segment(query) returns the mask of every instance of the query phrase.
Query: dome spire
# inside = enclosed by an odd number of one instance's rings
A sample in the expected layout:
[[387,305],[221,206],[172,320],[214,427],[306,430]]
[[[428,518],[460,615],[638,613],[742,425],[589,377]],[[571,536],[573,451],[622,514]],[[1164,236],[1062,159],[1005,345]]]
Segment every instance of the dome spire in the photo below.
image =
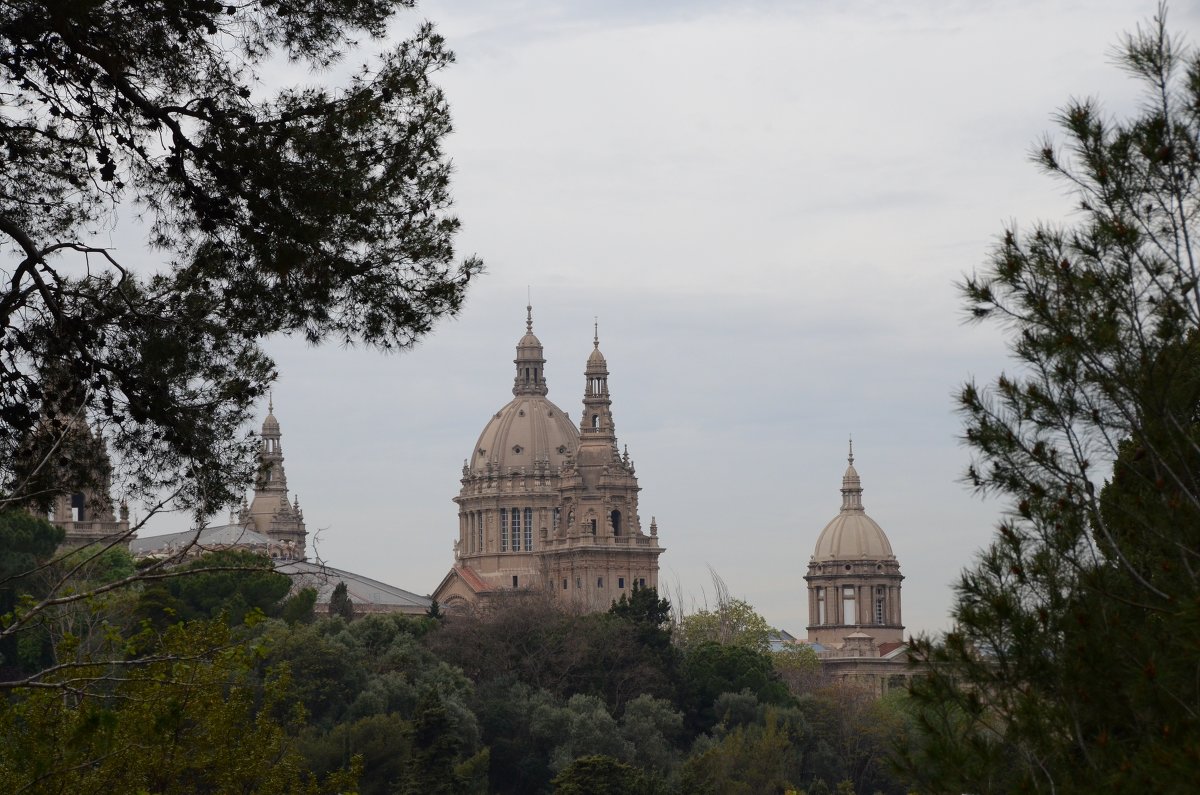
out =
[[602,438],[611,442],[614,447],[614,458],[619,458],[615,445],[615,428],[611,413],[611,401],[608,388],[607,379],[609,374],[605,357],[599,348],[598,337],[598,316],[594,321],[593,351],[589,355],[585,369],[586,383],[584,397],[584,412],[580,427],[581,434],[595,438]]
[[844,474],[841,491],[843,498],[842,511],[862,511],[863,507],[861,498],[862,492],[861,480],[853,464],[854,459],[852,437],[850,439],[848,459],[848,466]]
[[532,321],[532,307],[530,301],[527,305],[526,332],[517,344],[515,360],[516,372],[513,389],[514,396],[527,395],[546,395],[548,391],[544,375],[544,367],[545,361],[541,341],[533,334]]

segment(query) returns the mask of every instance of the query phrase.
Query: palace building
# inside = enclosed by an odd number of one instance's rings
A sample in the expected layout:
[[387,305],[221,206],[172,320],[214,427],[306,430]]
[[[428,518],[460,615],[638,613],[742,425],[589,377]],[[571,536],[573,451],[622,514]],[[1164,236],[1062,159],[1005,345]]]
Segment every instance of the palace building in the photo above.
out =
[[806,576],[809,613],[807,644],[818,654],[826,678],[859,685],[880,695],[904,684],[911,675],[901,613],[901,576],[899,563],[882,528],[865,511],[862,501],[863,487],[854,463],[853,447],[851,442],[847,468],[842,478],[842,508],[819,534]]
[[549,400],[542,342],[532,333],[532,307],[527,307],[526,332],[516,346],[513,398],[489,419],[463,468],[459,496],[459,526],[454,565],[434,592],[434,599],[451,610],[484,604],[507,592],[537,590],[551,592],[564,603],[589,611],[601,611],[636,586],[657,587],[660,547],[654,519],[645,530],[638,509],[638,483],[628,450],[619,449],[611,407],[607,362],[600,350],[597,329],[585,368],[581,418],[578,428],[564,411]]

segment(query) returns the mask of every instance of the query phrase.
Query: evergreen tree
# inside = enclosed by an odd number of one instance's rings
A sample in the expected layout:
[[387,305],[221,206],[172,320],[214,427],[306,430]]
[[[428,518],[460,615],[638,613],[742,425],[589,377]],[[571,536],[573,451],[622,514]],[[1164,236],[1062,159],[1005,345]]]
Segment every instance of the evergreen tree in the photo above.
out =
[[928,675],[913,688],[923,730],[906,761],[924,791],[1190,792],[1200,763],[1200,682],[1194,670],[1200,635],[1200,277],[1194,247],[1200,224],[1200,57],[1168,32],[1162,6],[1153,23],[1124,38],[1120,63],[1147,88],[1140,112],[1130,120],[1110,121],[1094,101],[1071,102],[1059,115],[1067,146],[1046,139],[1034,154],[1044,170],[1070,187],[1080,212],[1072,225],[1037,223],[1028,233],[1009,227],[984,270],[965,281],[964,292],[973,317],[997,322],[1009,332],[1019,374],[1002,376],[989,389],[967,384],[961,395],[967,438],[977,457],[968,474],[976,489],[1009,497],[1012,514],[1001,523],[997,538],[957,585],[956,628],[940,643],[921,642],[915,652],[929,664]]
[[354,605],[352,600],[349,596],[347,586],[343,581],[339,581],[332,592],[328,609],[331,616],[339,616],[348,622],[354,620]]
[[[202,517],[230,503],[253,474],[252,446],[243,429],[249,408],[275,375],[273,365],[258,343],[271,334],[300,334],[313,343],[330,338],[390,349],[411,347],[439,317],[457,312],[478,261],[455,262],[453,239],[459,223],[448,211],[450,165],[441,144],[451,128],[447,102],[432,76],[454,59],[430,23],[356,70],[341,86],[322,86],[313,79],[272,92],[267,63],[288,61],[295,74],[327,72],[361,40],[379,42],[409,0],[253,0],[229,5],[209,0],[58,2],[15,0],[0,7],[0,240],[11,253],[0,274],[0,508],[44,497],[16,475],[17,449],[50,426],[51,443],[79,423],[102,428],[128,487],[148,497],[167,487]],[[119,209],[145,218],[145,245],[159,260],[142,266],[97,243],[94,230],[113,224]],[[46,454],[25,468],[55,482],[59,456]]]

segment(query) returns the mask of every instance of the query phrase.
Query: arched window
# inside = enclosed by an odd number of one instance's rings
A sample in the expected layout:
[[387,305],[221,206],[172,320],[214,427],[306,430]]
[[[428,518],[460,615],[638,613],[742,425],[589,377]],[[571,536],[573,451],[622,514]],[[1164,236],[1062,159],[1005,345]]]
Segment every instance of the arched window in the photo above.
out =
[[592,429],[599,429],[600,425],[600,419],[598,414],[594,414],[592,417]]
[[621,536],[621,513],[617,510],[613,510],[610,515],[613,531],[615,536]]

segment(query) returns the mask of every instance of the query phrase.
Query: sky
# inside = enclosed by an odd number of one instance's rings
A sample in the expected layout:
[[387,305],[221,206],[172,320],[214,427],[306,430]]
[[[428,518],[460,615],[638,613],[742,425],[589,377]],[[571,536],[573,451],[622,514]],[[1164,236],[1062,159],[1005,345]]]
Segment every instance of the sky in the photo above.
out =
[[[1070,97],[1099,97],[1114,116],[1136,109],[1137,88],[1110,57],[1120,35],[1152,15],[1154,3],[1123,0],[980,2],[588,2],[436,0],[398,18],[392,35],[405,36],[429,18],[458,56],[441,76],[457,127],[449,140],[461,255],[478,254],[486,264],[459,317],[443,323],[414,350],[396,356],[278,337],[266,343],[280,370],[274,394],[289,481],[323,561],[427,595],[451,567],[461,466],[490,417],[511,399],[512,360],[531,298],[535,331],[545,346],[550,399],[578,418],[595,317],[609,367],[615,424],[637,467],[643,525],[656,517],[662,546],[660,588],[690,611],[712,601],[712,570],[774,625],[802,637],[808,619],[804,575],[820,530],[837,514],[850,434],[868,513],[886,531],[903,572],[903,620],[910,633],[946,630],[958,574],[988,542],[1006,503],[974,495],[960,480],[970,460],[953,396],[966,379],[991,380],[1009,365],[999,329],[966,324],[956,283],[981,264],[1006,224],[1072,218],[1070,197],[1029,162],[1029,152]],[[1200,14],[1178,2],[1169,15],[1176,31],[1195,30]],[[185,515],[157,517],[143,535],[187,528]],[[311,83],[332,76],[275,74],[280,82]]]

